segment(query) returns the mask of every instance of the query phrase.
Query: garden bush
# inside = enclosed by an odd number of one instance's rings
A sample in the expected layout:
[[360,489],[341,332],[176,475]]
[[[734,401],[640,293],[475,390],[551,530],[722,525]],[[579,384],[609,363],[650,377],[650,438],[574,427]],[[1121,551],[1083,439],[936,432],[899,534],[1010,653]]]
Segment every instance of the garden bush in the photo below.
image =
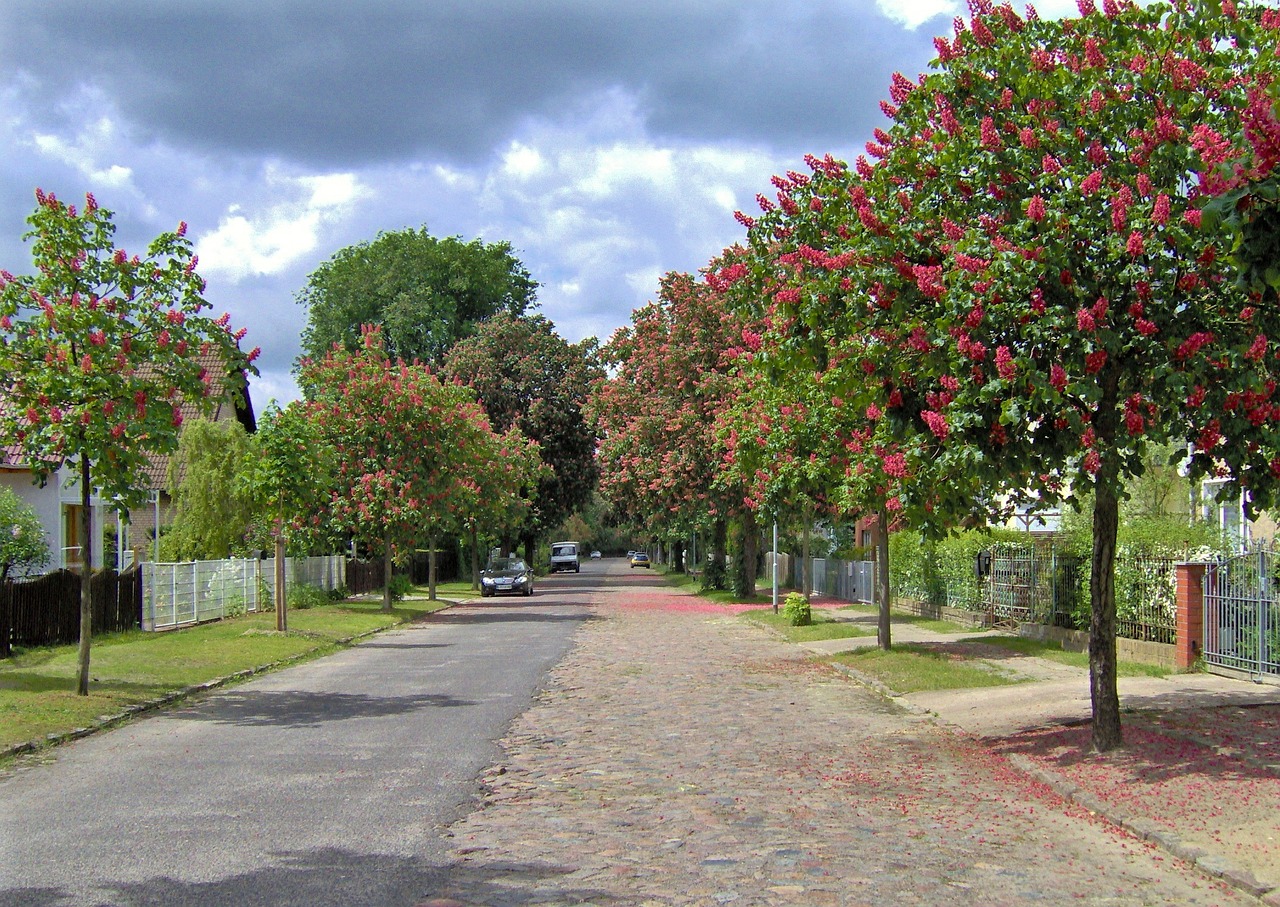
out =
[[813,623],[811,610],[809,601],[804,595],[798,592],[792,592],[787,595],[784,601],[783,612],[791,626],[807,626]]

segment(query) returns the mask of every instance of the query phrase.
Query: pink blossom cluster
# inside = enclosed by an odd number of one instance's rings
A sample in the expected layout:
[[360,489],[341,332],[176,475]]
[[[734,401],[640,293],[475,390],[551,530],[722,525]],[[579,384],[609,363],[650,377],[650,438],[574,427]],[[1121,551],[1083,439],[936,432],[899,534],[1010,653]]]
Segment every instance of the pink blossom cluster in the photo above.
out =
[[950,430],[947,420],[942,414],[935,411],[927,410],[921,412],[921,418],[932,433],[940,440],[946,440],[949,434]]

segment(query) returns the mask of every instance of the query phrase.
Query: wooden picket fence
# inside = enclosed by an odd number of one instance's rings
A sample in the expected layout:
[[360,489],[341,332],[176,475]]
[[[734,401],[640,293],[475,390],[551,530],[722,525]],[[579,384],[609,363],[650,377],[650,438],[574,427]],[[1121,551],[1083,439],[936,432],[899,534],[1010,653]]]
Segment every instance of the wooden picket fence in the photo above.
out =
[[[76,643],[79,639],[81,575],[66,569],[32,579],[0,583],[0,658],[10,656],[13,645],[28,648]],[[113,570],[96,571],[90,580],[93,603],[93,631],[94,635],[138,628],[140,622],[142,585],[139,571],[134,567],[119,573]]]

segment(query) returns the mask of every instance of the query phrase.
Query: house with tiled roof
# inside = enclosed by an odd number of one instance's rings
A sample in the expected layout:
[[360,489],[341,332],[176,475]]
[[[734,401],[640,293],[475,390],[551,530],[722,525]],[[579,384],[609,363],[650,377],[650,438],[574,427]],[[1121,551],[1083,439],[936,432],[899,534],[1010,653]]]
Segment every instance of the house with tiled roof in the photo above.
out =
[[[81,496],[70,465],[65,466],[52,476],[42,485],[37,482],[34,474],[23,458],[20,448],[6,439],[0,455],[0,487],[7,487],[35,511],[41,522],[50,554],[49,569],[78,568],[82,562],[83,547],[80,530]],[[94,563],[102,563],[104,518],[115,519],[95,496],[90,496],[94,525],[97,529],[93,543]]]
[[[151,456],[145,471],[152,502],[149,506],[135,510],[130,515],[130,522],[126,528],[127,548],[142,560],[152,560],[156,525],[163,527],[172,522],[172,503],[168,490],[169,457]],[[216,402],[213,410],[203,416],[215,422],[237,420],[250,434],[256,430],[256,418],[249,393],[246,374],[229,373],[215,352],[205,352],[202,356],[200,363],[212,377],[212,388]],[[180,407],[184,423],[202,417],[199,408],[193,403],[187,402]]]
[[[72,464],[66,465],[41,485],[24,459],[20,447],[9,438],[0,439],[0,486],[9,487],[36,512],[44,528],[51,555],[49,569],[76,568],[82,563],[83,540],[79,538],[81,498]],[[145,486],[151,493],[151,504],[131,511],[129,524],[124,524],[113,510],[92,494],[91,501],[95,531],[92,546],[94,564],[103,564],[104,536],[107,527],[114,527],[125,542],[122,549],[143,560],[152,559],[155,526],[170,523],[172,506],[167,491],[168,457],[151,456],[145,470]],[[252,433],[256,428],[256,421],[245,377],[229,372],[214,352],[202,364],[212,377],[217,404],[206,417],[219,421],[235,419]],[[198,418],[201,414],[195,403],[184,403],[181,408],[184,421]]]

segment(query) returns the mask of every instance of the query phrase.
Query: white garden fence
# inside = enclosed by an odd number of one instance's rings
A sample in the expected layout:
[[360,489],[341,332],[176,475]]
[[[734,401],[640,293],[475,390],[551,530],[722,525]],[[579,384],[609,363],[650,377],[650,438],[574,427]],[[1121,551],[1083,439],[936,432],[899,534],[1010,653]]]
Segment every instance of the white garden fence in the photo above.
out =
[[[143,630],[154,630],[202,622],[259,610],[274,601],[274,559],[234,559],[177,563],[143,563]],[[286,585],[305,584],[328,590],[345,585],[346,558],[340,554],[320,557],[286,558]]]

